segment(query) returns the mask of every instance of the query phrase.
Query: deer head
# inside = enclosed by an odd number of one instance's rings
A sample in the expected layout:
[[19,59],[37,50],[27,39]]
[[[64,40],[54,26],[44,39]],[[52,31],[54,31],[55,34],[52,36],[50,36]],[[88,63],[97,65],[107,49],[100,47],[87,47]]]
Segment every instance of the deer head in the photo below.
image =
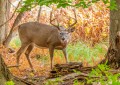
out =
[[70,19],[70,18],[74,19],[74,23],[70,25],[70,24],[69,22],[68,28],[63,27],[65,26],[60,26],[57,20],[57,25],[56,25],[52,23],[55,19],[56,21],[56,18],[52,19],[52,11],[50,14],[50,23],[57,28],[58,28],[59,34],[59,39],[60,39],[62,43],[67,44],[71,38],[71,33],[75,31],[75,29],[74,25],[77,23],[75,10],[73,10],[75,18],[69,17],[69,21]]

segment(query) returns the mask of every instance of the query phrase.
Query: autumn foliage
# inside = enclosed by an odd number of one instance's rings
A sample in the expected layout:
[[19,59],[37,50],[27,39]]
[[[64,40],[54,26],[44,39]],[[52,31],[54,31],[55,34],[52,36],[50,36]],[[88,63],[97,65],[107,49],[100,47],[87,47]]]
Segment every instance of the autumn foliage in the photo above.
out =
[[[72,40],[71,41],[73,44],[79,41],[83,41],[87,43],[90,43],[91,46],[96,46],[94,45],[100,42],[108,40],[109,28],[109,10],[105,5],[105,4],[101,2],[97,2],[99,3],[94,4],[90,7],[85,9],[81,8],[75,8],[77,17],[77,23],[75,26],[76,29],[72,36]],[[34,67],[36,71],[36,73],[34,74],[28,72],[30,69],[29,65],[24,54],[22,54],[20,61],[21,66],[20,66],[19,70],[16,68],[11,68],[10,71],[15,75],[22,77],[31,77],[35,75],[37,76],[42,74],[46,75],[48,70],[49,68],[50,70],[49,62],[48,62],[45,61],[47,60],[49,61],[49,57],[45,58],[47,57],[45,56],[49,56],[48,52],[48,50],[40,50],[37,48],[35,48],[31,54],[31,60]],[[51,8],[53,9],[54,13],[54,17],[56,17],[58,22],[62,25],[66,27],[68,27],[68,23],[70,23],[70,24],[74,22],[73,19],[69,19],[69,15],[70,17],[74,17],[74,15],[71,7],[57,9],[54,5],[50,7],[52,8],[44,7],[43,5],[40,17],[40,21],[38,22],[48,24],[50,25],[49,21]],[[32,21],[37,21],[37,16],[39,8],[38,6],[30,11],[26,12],[21,22],[22,23]],[[14,57],[14,54],[11,54],[7,53],[7,49],[4,48],[4,47],[0,47],[4,49],[4,50],[1,51],[4,56],[4,59],[7,65],[15,65],[16,61],[16,57]],[[54,63],[63,63],[65,62],[63,58],[59,57],[61,55],[55,55],[54,61],[56,62]],[[16,14],[12,20],[10,20],[9,25],[10,29],[11,28],[16,17],[17,13]],[[13,8],[12,6],[10,16],[11,16],[14,10],[14,6]],[[83,61],[86,66],[88,65],[88,64],[86,60]],[[96,65],[96,63],[93,57],[92,59],[93,63],[95,63]],[[17,49],[15,50],[18,50],[18,46]],[[103,58],[102,56],[101,60]],[[39,55],[40,54],[42,55]]]
[[[84,40],[83,41],[91,43],[92,46],[97,43],[103,41],[101,40],[106,40],[104,39],[108,38],[109,28],[109,10],[106,5],[102,2],[97,2],[99,3],[94,4],[88,8],[82,9],[84,8],[75,8],[77,17],[77,24],[75,25],[76,29],[76,31],[74,32],[72,41],[75,42],[80,40]],[[72,9],[74,8],[69,7],[65,8],[61,8],[57,9],[56,6],[52,5],[54,6],[50,6],[52,7],[50,8],[43,6],[42,9],[40,16],[39,22],[41,23],[50,24],[49,22],[50,16],[50,12],[53,8],[54,12],[54,16],[60,24],[61,25],[65,26],[66,28],[68,25],[68,23],[73,23],[74,21],[73,19],[69,19],[69,16],[74,18],[74,15]],[[22,23],[32,21],[37,21],[37,18],[39,7],[37,7],[35,8],[30,11],[26,12],[21,22]],[[10,23],[10,27],[11,27],[13,23],[15,18],[17,17],[15,15],[13,19],[12,19]],[[13,7],[11,10],[11,15],[14,9]]]

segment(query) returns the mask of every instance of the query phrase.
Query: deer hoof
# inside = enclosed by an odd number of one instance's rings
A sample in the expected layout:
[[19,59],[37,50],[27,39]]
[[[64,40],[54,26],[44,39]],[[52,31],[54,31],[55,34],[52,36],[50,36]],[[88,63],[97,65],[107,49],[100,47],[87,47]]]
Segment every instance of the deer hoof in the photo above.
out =
[[10,53],[14,53],[16,51],[11,48],[8,48],[8,52]]

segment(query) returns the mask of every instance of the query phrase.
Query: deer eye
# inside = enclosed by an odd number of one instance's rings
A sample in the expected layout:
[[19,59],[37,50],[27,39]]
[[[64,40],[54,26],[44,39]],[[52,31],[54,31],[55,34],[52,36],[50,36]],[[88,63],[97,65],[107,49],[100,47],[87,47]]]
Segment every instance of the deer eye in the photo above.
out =
[[59,34],[62,35],[62,33]]

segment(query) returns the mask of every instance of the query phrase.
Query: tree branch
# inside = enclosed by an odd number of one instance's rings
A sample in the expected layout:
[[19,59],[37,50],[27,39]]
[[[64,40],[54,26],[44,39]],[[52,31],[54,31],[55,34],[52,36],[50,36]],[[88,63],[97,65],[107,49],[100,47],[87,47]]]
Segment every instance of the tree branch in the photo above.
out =
[[42,7],[40,6],[38,13],[37,20],[38,23],[39,21],[39,20],[41,12]]
[[7,1],[12,5],[12,6],[16,8],[11,2],[10,0]]

